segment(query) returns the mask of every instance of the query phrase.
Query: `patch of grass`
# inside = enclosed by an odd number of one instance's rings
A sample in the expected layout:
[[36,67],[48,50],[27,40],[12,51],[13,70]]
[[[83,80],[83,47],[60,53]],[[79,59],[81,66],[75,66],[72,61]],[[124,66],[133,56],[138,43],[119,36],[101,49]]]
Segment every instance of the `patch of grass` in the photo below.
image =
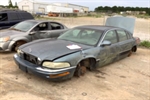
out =
[[139,46],[146,47],[146,48],[150,48],[150,41],[145,40],[141,42]]
[[137,18],[142,18],[146,19],[150,18],[150,16],[148,15],[136,15]]

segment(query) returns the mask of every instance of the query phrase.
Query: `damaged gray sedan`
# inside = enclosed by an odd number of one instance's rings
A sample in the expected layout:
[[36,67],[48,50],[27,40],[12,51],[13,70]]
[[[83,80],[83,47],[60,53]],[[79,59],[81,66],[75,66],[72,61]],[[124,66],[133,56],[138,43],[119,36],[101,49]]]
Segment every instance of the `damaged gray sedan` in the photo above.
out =
[[100,67],[113,62],[119,60],[132,54],[132,52],[136,52],[137,48],[137,45],[135,40],[130,32],[122,28],[108,26],[92,25],[87,25],[85,26],[80,26],[69,30],[60,36],[56,39],[45,39],[34,41],[30,43],[25,44],[19,47],[18,53],[14,55],[14,59],[16,63],[19,67],[22,70],[26,72],[30,72],[51,80],[55,81],[69,79],[74,75],[79,76],[84,75],[87,69],[92,70],[96,68],[96,67]]

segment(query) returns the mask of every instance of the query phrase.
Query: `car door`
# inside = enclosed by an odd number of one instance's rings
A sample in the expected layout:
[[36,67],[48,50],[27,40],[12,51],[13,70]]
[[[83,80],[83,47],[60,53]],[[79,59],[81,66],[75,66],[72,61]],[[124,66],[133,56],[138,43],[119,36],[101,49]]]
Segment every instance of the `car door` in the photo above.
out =
[[120,59],[125,57],[129,54],[132,47],[132,39],[129,37],[127,32],[123,30],[116,30],[117,33],[119,38],[119,51],[120,49],[119,53],[119,57]]
[[107,46],[102,46],[101,44],[100,48],[99,59],[100,59],[99,64],[101,66],[111,63],[117,60],[118,58],[119,51],[118,48],[119,48],[118,45],[118,38],[116,32],[114,30],[110,30],[112,31],[109,31],[105,34],[103,38],[102,43],[105,41],[110,41],[111,43],[111,45]]
[[49,29],[49,25],[48,22],[42,22],[44,23],[40,23],[34,27],[31,31],[30,33],[29,31],[29,35],[30,35],[32,40],[41,39],[46,37],[48,35],[46,34]]
[[33,40],[47,38],[56,38],[61,34],[67,30],[64,30],[63,26],[60,24],[53,22],[44,22],[42,23],[41,23],[34,28],[31,33],[32,39]]

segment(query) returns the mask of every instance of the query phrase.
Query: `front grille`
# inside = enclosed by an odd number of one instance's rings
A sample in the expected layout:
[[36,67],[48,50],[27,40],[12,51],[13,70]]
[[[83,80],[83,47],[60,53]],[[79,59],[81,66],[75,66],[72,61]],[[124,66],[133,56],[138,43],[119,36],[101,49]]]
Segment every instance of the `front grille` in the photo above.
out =
[[31,55],[24,53],[24,59],[34,64],[38,64],[38,62],[37,57],[35,57]]

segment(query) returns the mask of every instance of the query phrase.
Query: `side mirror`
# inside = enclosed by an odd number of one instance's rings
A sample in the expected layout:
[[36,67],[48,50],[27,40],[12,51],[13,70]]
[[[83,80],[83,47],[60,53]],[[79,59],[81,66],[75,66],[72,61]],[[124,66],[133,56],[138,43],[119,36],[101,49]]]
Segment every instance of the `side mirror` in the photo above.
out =
[[111,44],[111,42],[107,40],[104,40],[101,45],[102,46],[110,46]]
[[30,32],[29,35],[33,35],[37,32]]

